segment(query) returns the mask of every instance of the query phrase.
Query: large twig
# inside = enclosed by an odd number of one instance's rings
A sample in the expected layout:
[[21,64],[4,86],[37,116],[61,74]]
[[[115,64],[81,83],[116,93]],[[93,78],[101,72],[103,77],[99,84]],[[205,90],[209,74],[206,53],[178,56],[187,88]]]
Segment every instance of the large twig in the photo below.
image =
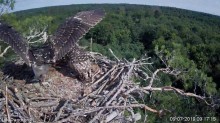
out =
[[[48,28],[46,27],[41,31],[40,31],[35,28],[30,28],[29,34],[25,36],[29,44],[37,43],[42,42],[43,43],[47,41],[48,37],[46,30]],[[35,40],[35,41],[32,40],[36,39]]]
[[[134,67],[133,63],[134,65],[135,61],[135,59],[133,59],[133,62],[132,61],[131,66],[126,75],[122,76],[122,80],[120,84],[119,85],[119,89],[117,91],[108,102],[106,102],[105,106],[109,106],[110,103],[117,97],[124,87],[125,83],[126,82],[130,79],[132,71]],[[93,123],[94,121],[100,117],[100,116],[104,111],[105,110],[101,110],[93,119],[89,121],[89,123]]]
[[6,83],[5,90],[5,103],[7,116],[7,120],[9,123],[13,122],[11,120],[11,117],[8,104],[8,92],[7,94],[8,90],[7,84]]
[[113,52],[109,47],[110,54],[111,53],[118,62],[120,62],[120,60]]
[[103,80],[106,76],[110,74],[113,70],[116,70],[114,69],[118,66],[116,65],[114,66],[105,74],[99,79],[95,82],[93,83],[91,87],[93,87]]
[[193,93],[186,92],[180,89],[174,87],[168,86],[164,86],[166,87],[150,87],[152,88],[147,87],[143,87],[144,90],[149,91],[174,91],[181,95],[186,96],[194,97],[202,100],[208,105],[212,105],[206,101],[205,98],[205,97],[200,96]]
[[64,107],[66,107],[66,105],[67,105],[69,101],[67,99],[61,108],[60,108],[56,116],[54,121],[58,121],[62,112],[63,112]]
[[6,47],[2,53],[1,52],[0,57],[2,57],[6,54],[9,49],[10,47],[11,49],[11,46],[7,46],[9,47]]
[[158,72],[165,70],[167,68],[160,68],[162,69],[158,69],[153,73],[152,77],[149,78],[151,78],[149,84],[146,88],[151,88],[155,79],[156,76]]

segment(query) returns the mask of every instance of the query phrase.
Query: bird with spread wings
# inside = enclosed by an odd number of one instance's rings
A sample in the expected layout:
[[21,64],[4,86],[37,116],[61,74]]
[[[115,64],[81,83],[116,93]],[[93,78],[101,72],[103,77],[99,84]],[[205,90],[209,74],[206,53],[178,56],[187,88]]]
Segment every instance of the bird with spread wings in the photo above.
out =
[[24,37],[23,37],[11,26],[1,21],[0,22],[0,39],[11,46],[15,53],[19,55],[25,62],[27,65],[31,66],[34,72],[36,78],[40,79],[43,75],[47,73],[49,65],[54,63],[64,57],[69,57],[69,63],[73,64],[75,63],[79,63],[87,60],[89,57],[83,49],[80,49],[77,43],[89,30],[97,24],[104,18],[105,14],[104,10],[98,9],[94,10],[78,12],[75,16],[67,18],[65,22],[59,26],[57,30],[50,40],[45,43],[41,46],[37,47],[30,47]]

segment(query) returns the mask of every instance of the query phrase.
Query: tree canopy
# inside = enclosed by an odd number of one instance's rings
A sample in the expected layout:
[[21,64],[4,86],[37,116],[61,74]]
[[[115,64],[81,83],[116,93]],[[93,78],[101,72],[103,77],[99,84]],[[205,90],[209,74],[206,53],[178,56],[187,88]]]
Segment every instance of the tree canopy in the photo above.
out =
[[[161,74],[159,85],[169,84],[173,86],[184,90],[187,92],[192,92],[205,97],[214,97],[219,98],[220,86],[219,82],[220,70],[220,17],[212,15],[179,9],[164,7],[137,5],[128,5],[124,4],[118,5],[104,5],[75,5],[51,7],[21,11],[10,15],[3,16],[4,20],[11,24],[21,32],[27,32],[29,27],[35,26],[48,26],[48,30],[49,34],[53,33],[61,22],[67,17],[73,15],[77,12],[83,10],[88,10],[98,8],[104,8],[107,14],[106,18],[98,26],[93,29],[82,39],[80,43],[89,47],[91,37],[93,41],[92,50],[103,54],[113,58],[107,48],[111,48],[118,57],[130,59],[133,58],[139,58],[144,54],[151,56],[154,63],[153,69],[166,66],[170,66],[171,68],[180,70],[182,73],[177,77]],[[219,108],[217,107],[212,108],[192,98],[177,97],[173,94],[166,92],[165,95],[161,93],[152,93],[152,95],[144,97],[144,102],[157,108],[164,107],[172,112],[174,112],[163,117],[150,115],[149,118],[152,122],[160,121],[169,122],[168,116],[203,116],[208,117],[219,116]],[[3,0],[0,3],[8,3]]]

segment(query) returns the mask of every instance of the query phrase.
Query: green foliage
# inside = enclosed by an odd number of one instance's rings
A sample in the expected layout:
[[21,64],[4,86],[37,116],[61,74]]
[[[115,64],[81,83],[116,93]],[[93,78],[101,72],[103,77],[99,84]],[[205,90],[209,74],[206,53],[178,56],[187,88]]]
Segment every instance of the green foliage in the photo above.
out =
[[33,16],[28,18],[22,19],[24,20],[19,20],[19,18],[17,18],[17,16],[13,14],[8,14],[10,15],[5,15],[2,17],[4,21],[5,21],[14,27],[19,32],[23,32],[21,33],[25,34],[30,32],[30,29],[39,29],[37,30],[42,31],[42,29],[46,27],[51,25],[53,18],[54,17],[41,15]]
[[[9,8],[11,10],[14,8],[15,0],[0,0],[0,8],[1,12],[0,10],[0,15],[4,14],[4,12],[7,12]],[[3,13],[2,14],[2,12],[3,12]]]
[[150,106],[155,108],[156,109],[161,110],[159,109],[164,109],[163,112],[164,112],[163,115],[157,115],[149,113],[148,114],[148,121],[150,122],[154,122],[161,123],[161,122],[165,123],[169,123],[171,122],[170,118],[173,117],[211,117],[215,116],[215,112],[214,114],[215,109],[203,104],[204,103],[199,103],[192,98],[179,96],[172,92],[153,92],[151,96],[150,101],[145,102]]
[[[49,34],[52,34],[57,29],[58,25],[64,21],[68,17],[79,11],[100,8],[104,8],[107,14],[104,20],[89,32],[81,41],[82,45],[87,46],[94,51],[99,52],[112,58],[112,54],[107,49],[111,48],[115,55],[121,58],[125,58],[130,59],[134,57],[137,58],[146,53],[151,56],[154,63],[153,68],[165,67],[157,55],[159,54],[171,68],[179,70],[183,72],[177,77],[172,77],[164,74],[160,74],[160,81],[156,81],[158,87],[159,86],[172,85],[188,92],[192,92],[203,96],[210,96],[218,94],[220,85],[218,82],[220,78],[220,17],[211,15],[184,10],[171,8],[161,7],[129,5],[111,5],[74,5],[36,9],[17,12],[15,14],[5,15],[2,18],[12,25],[18,30],[24,33],[27,33],[29,28],[36,26],[41,28],[47,25]],[[149,120],[153,122],[169,122],[169,116],[214,116],[214,109],[210,109],[204,104],[199,102],[193,98],[180,97],[171,92],[167,93],[162,92],[160,93],[152,93],[151,98],[146,95],[143,102],[157,109],[168,109],[172,113],[167,113],[166,116],[156,116],[147,112]],[[90,47],[90,39],[93,39],[92,47]],[[141,85],[146,85],[146,82],[141,82]],[[201,114],[203,111],[204,115]]]
[[[202,93],[207,93],[212,95],[216,93],[216,85],[217,84],[213,83],[212,78],[207,76],[197,65],[199,65],[200,64],[195,64],[193,61],[188,58],[186,53],[187,49],[180,44],[176,43],[177,41],[171,43],[171,42],[167,45],[163,38],[158,39],[160,40],[154,42],[154,44],[158,44],[155,47],[155,52],[160,55],[162,54],[162,55],[161,59],[165,60],[168,66],[172,67],[172,68],[182,72],[178,77],[184,81],[184,89],[190,91],[197,93],[197,90],[195,89],[197,86],[202,89]],[[204,56],[202,54],[200,58]],[[159,44],[160,46],[160,47],[158,46]],[[204,60],[203,58],[202,61]]]

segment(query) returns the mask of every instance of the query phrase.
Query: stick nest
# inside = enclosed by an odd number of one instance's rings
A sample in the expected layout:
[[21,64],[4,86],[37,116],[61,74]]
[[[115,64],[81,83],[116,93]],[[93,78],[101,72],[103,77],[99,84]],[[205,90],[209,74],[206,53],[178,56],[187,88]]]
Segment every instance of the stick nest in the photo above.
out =
[[[158,111],[138,102],[137,100],[141,100],[145,94],[149,94],[150,88],[152,84],[152,80],[156,79],[156,74],[151,72],[146,66],[153,64],[148,62],[148,58],[137,60],[133,59],[133,61],[119,60],[115,55],[116,61],[111,60],[99,54],[90,53],[93,55],[94,59],[91,63],[96,65],[96,70],[94,71],[90,82],[86,82],[80,81],[74,76],[74,72],[64,64],[55,67],[51,67],[48,74],[45,78],[45,81],[41,83],[36,82],[36,83],[31,82],[34,76],[32,70],[27,66],[21,62],[9,63],[3,68],[0,77],[0,117],[1,121],[14,122],[78,122],[82,123],[89,122],[91,123],[96,122],[135,122],[141,119],[141,114],[134,111],[135,108],[139,108],[153,112],[158,114]],[[150,85],[142,88],[139,81],[136,81],[141,79]],[[145,65],[146,69],[143,69]]]

